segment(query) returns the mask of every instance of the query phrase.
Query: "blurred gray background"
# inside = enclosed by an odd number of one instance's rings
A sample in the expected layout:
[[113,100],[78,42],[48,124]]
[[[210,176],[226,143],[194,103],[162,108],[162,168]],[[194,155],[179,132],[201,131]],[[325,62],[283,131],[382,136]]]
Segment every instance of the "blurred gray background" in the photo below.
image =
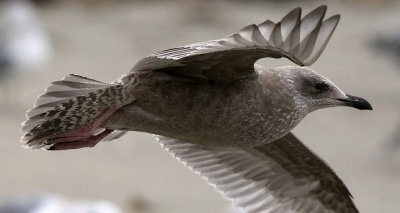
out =
[[[25,112],[48,85],[50,81],[57,80],[70,73],[74,73],[103,81],[112,81],[130,70],[136,61],[153,52],[190,43],[220,38],[238,30],[248,23],[259,23],[267,19],[277,21],[293,8],[301,5],[305,13],[322,4],[328,4],[328,15],[339,13],[342,18],[330,42],[322,55],[312,68],[329,78],[345,91],[366,98],[375,107],[373,112],[358,111],[348,108],[336,108],[317,111],[308,116],[294,131],[299,138],[331,166],[348,186],[361,212],[400,212],[400,155],[397,151],[400,138],[395,136],[400,129],[400,62],[400,50],[387,51],[384,45],[386,34],[397,37],[392,31],[400,31],[400,2],[379,0],[325,1],[255,1],[213,1],[209,0],[139,1],[86,0],[62,1],[47,1],[41,0],[27,5],[32,16],[24,20],[24,9],[9,17],[4,17],[11,1],[0,1],[0,57],[4,56],[0,63],[0,203],[14,196],[46,193],[59,195],[78,200],[107,200],[119,206],[126,212],[227,212],[229,204],[199,177],[192,173],[162,150],[149,134],[132,132],[118,140],[108,143],[101,143],[94,148],[55,152],[24,150],[19,142],[19,125],[25,118]],[[293,65],[290,61],[267,59],[258,62],[266,66]],[[21,44],[16,54],[7,54],[11,43]],[[17,38],[29,36],[31,31],[34,38]],[[33,46],[23,44],[24,39]],[[24,58],[17,59],[22,55],[28,55]]]

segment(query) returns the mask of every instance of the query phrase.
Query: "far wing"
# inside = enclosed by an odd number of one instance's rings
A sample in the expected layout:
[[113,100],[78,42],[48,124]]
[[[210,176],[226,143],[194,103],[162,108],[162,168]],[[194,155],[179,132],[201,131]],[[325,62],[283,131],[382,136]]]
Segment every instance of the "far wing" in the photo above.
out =
[[246,212],[305,212],[309,213],[334,212],[346,213],[358,211],[352,201],[350,193],[344,184],[331,168],[321,160],[299,141],[296,137],[290,134],[274,142],[251,149],[246,150],[238,148],[204,147],[169,138],[158,136],[159,143],[178,160],[190,169],[201,176],[228,200],[232,201],[235,206],[240,207]]
[[306,65],[310,65],[316,61],[324,49],[334,30],[341,16],[336,15],[324,20],[326,10],[326,6],[320,6],[301,19],[301,8],[296,8],[286,15],[280,22],[276,23],[268,20],[258,25],[252,24],[245,27],[238,32],[221,39],[198,43],[170,49],[159,52],[145,58],[138,62],[133,69],[133,73],[141,73],[151,71],[168,73],[180,76],[195,77],[202,79],[210,79],[224,81],[231,81],[237,79],[245,78],[254,74],[254,64],[258,59],[266,57],[278,58],[285,57],[297,64],[302,66]]

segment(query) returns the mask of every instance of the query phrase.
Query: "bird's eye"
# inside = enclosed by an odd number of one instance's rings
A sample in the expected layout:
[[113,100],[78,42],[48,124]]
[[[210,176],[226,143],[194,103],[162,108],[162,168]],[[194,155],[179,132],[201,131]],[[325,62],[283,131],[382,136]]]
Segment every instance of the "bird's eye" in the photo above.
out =
[[319,91],[323,91],[327,89],[329,86],[329,85],[324,82],[319,82],[314,85],[315,89]]

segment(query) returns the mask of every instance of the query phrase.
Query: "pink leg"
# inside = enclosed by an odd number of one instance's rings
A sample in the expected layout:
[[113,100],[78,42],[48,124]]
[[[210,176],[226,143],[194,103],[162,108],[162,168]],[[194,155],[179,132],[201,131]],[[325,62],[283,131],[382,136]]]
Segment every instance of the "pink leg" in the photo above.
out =
[[94,136],[90,136],[90,137],[84,140],[80,140],[74,141],[65,142],[55,143],[48,148],[48,150],[60,150],[73,149],[77,149],[87,147],[93,147],[105,137],[113,131],[114,130],[105,130],[99,134]]
[[91,136],[89,135],[85,135],[81,136],[74,136],[64,137],[51,139],[45,144],[54,144],[58,143],[69,142],[83,140],[84,140]]
[[81,127],[59,135],[55,137],[48,140],[46,144],[50,145],[49,150],[75,149],[85,147],[92,147],[100,141],[106,136],[112,132],[112,130],[103,130],[100,134],[94,135],[100,129],[100,127],[117,109],[114,108],[107,110],[104,114],[100,116],[90,125]]

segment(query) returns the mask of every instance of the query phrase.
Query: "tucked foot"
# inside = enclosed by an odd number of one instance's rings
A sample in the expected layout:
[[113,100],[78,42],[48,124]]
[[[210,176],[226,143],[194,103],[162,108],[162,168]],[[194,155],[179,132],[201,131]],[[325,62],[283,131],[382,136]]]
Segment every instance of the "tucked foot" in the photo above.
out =
[[86,137],[78,137],[72,138],[74,137],[64,138],[58,138],[50,140],[49,140],[48,144],[52,144],[46,149],[49,150],[58,150],[77,149],[87,147],[93,147],[98,143],[105,137],[110,134],[114,130],[107,130],[107,129],[102,132],[96,135],[94,135],[84,138]]
[[[105,130],[100,127],[116,110],[115,108],[108,110],[102,115],[95,119],[94,122],[89,125],[83,126],[79,128],[71,130],[71,131],[60,134],[53,138],[50,138],[45,141],[46,146],[48,150],[55,150],[76,149],[86,147],[93,147],[98,143],[105,137],[110,134],[114,130]],[[102,131],[99,133],[100,129]]]

